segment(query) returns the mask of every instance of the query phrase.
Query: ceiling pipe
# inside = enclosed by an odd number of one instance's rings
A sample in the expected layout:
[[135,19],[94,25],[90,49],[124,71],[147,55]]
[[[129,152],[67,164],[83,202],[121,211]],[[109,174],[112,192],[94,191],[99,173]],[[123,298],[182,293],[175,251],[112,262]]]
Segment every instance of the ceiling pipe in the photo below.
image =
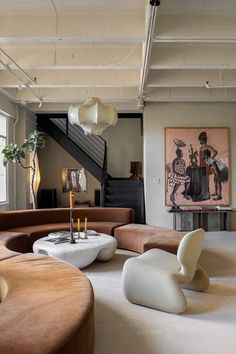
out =
[[231,84],[230,86],[230,84],[226,85],[228,84],[223,84],[219,85],[215,84],[210,85],[208,80],[207,82],[206,80],[205,85],[205,87],[208,89],[231,89],[236,88],[236,85],[235,84]]
[[10,65],[5,64],[0,58],[0,64],[7,69],[8,72],[20,83],[22,88],[24,87],[30,91],[39,101],[39,104],[42,105],[43,101],[41,97],[37,94],[32,89],[27,83],[23,82],[22,81],[18,76],[9,66]]
[[139,109],[144,107],[144,91],[146,83],[147,78],[151,52],[153,40],[153,35],[155,27],[156,18],[157,12],[157,8],[160,4],[160,1],[156,0],[151,0],[150,2],[149,11],[149,15],[146,39],[144,56],[143,63],[143,67],[141,77],[139,92],[138,101],[138,105]]
[[1,48],[0,47],[0,52],[15,65],[26,78],[34,85],[36,84],[35,80],[30,77],[15,61]]

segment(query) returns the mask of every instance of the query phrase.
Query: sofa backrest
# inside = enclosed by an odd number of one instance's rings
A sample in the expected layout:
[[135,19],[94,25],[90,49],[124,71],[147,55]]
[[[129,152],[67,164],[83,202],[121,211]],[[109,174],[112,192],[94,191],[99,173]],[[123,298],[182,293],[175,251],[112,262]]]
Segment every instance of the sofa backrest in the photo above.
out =
[[78,217],[79,218],[83,221],[85,217],[86,219],[87,217],[88,221],[99,222],[103,221],[106,222],[118,222],[126,224],[133,222],[134,222],[134,210],[129,208],[113,208],[97,207],[92,207],[90,208],[78,208],[73,210],[73,216],[75,221]]
[[[46,209],[28,210],[24,210],[8,211],[0,213],[0,230],[5,230],[11,228],[15,228],[23,226],[39,225],[43,224],[58,223],[62,223],[69,222],[69,208],[57,208],[55,209]],[[92,208],[77,208],[73,209],[73,217],[76,221],[79,217],[83,221],[85,217],[88,221],[101,222],[120,222],[126,224],[134,222],[134,210],[130,208],[107,208],[99,207],[95,208],[91,207]]]

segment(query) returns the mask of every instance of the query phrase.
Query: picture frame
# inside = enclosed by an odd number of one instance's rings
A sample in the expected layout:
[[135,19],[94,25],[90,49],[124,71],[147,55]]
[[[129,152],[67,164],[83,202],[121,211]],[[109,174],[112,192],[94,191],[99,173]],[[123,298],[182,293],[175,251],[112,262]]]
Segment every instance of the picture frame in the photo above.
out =
[[63,168],[62,171],[62,188],[63,192],[67,192],[71,191],[76,192],[86,192],[86,180],[85,169],[83,168]]
[[229,151],[229,128],[225,127],[181,128],[165,128],[165,204],[172,207],[185,206],[228,206],[230,202],[229,174],[230,170],[229,165],[230,160]]

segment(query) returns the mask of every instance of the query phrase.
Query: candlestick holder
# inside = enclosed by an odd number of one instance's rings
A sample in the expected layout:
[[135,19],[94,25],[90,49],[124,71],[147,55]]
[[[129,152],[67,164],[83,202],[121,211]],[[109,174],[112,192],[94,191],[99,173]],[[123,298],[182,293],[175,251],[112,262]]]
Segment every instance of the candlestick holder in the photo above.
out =
[[70,236],[69,243],[71,244],[75,244],[76,242],[74,237],[73,228],[74,228],[73,221],[73,208],[70,208]]
[[87,230],[84,230],[84,237],[82,238],[87,239],[88,239]]

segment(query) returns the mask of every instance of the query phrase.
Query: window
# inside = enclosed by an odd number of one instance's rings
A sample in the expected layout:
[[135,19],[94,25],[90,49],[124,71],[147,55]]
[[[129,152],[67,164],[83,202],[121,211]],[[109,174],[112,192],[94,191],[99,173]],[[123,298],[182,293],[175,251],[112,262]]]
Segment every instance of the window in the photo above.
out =
[[[6,167],[3,166],[3,156],[4,155],[0,154],[0,203],[8,201],[7,200],[7,184],[6,171]],[[6,117],[0,114],[0,152],[5,147],[6,143]]]

